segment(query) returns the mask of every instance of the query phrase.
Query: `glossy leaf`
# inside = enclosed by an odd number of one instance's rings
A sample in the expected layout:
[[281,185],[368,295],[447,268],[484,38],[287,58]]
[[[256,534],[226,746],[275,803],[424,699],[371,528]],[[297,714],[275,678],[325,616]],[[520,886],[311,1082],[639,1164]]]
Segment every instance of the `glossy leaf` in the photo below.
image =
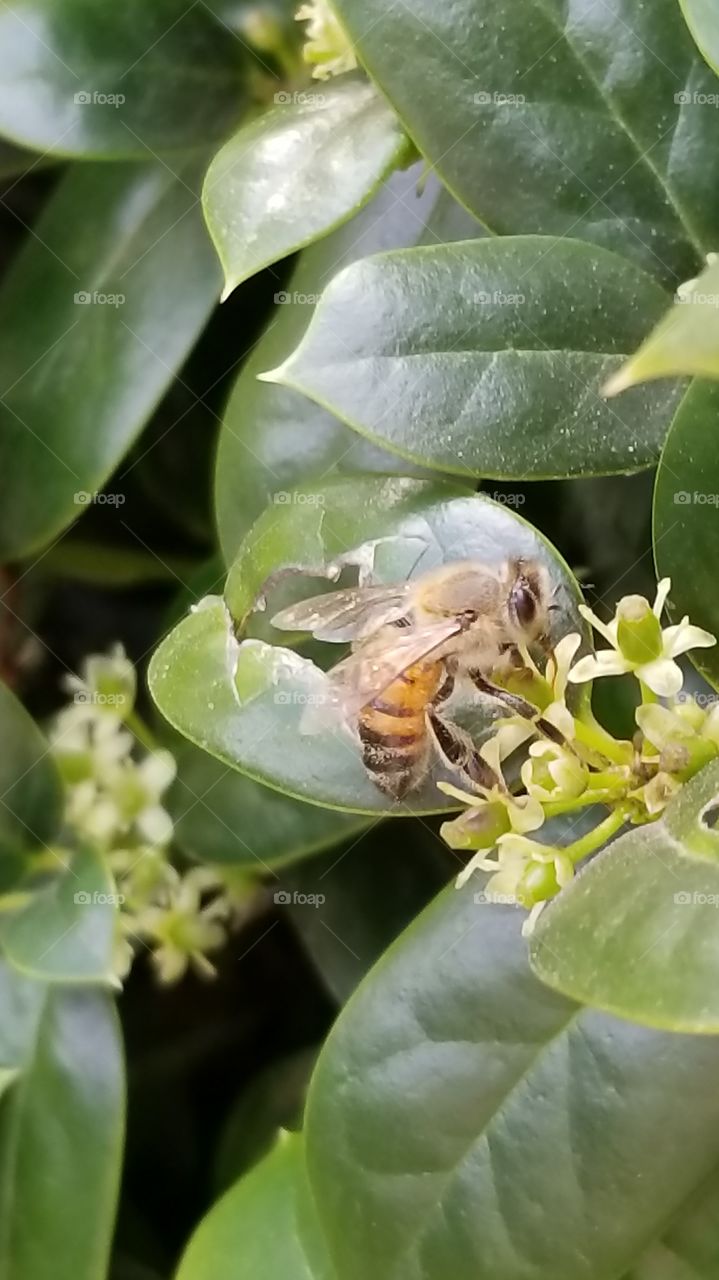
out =
[[675,384],[644,390],[609,406],[600,394],[604,381],[666,305],[666,294],[651,278],[616,255],[577,241],[513,237],[383,254],[354,264],[331,282],[298,349],[268,378],[306,394],[373,441],[413,462],[466,477],[539,478],[635,471],[656,461],[681,391]]
[[[67,174],[4,281],[0,296],[3,319],[0,330],[0,550],[6,559],[30,554],[79,516],[105,482],[146,421],[200,332],[218,296],[218,273],[191,187],[161,166],[81,166]],[[110,496],[121,518],[122,493]]]
[[0,1063],[12,1062],[20,1073],[0,1104],[0,1280],[96,1280],[106,1272],[113,1231],[121,1162],[124,1119],[124,1077],[120,1033],[113,1005],[101,992],[50,988],[22,977],[3,967],[0,971]]
[[377,250],[424,242],[434,243],[478,234],[478,223],[452,200],[431,174],[420,187],[423,166],[419,164],[391,175],[369,205],[346,225],[303,253],[286,289],[277,295],[278,303],[268,328],[242,368],[225,411],[217,455],[215,496],[218,530],[226,563],[230,565],[246,532],[272,498],[316,478],[323,483],[334,473],[378,472],[410,474],[414,469],[408,463],[371,445],[330,414],[290,388],[258,381],[257,375],[279,363],[298,345],[322,290],[334,273],[358,258]]
[[178,762],[178,775],[166,802],[175,823],[175,839],[180,848],[191,857],[212,864],[229,864],[260,876],[269,874],[276,880],[276,869],[318,853],[341,840],[354,838],[366,825],[365,820],[307,804],[270,790],[179,738],[180,745],[173,748]]
[[36,848],[51,841],[59,826],[63,802],[61,781],[45,739],[32,719],[12,692],[4,684],[0,683],[0,802],[0,855]]
[[302,1196],[300,1188],[304,1175],[302,1138],[285,1135],[271,1153],[253,1170],[238,1182],[214,1205],[195,1232],[180,1262],[175,1280],[256,1280],[259,1275],[265,1280],[330,1280],[331,1274],[327,1260],[309,1249],[304,1236],[311,1228],[316,1245],[320,1245],[317,1227],[307,1225],[308,1196]]
[[719,75],[719,15],[712,0],[680,0],[681,8],[690,31],[702,55],[715,72]]
[[371,83],[359,75],[343,76],[302,93],[276,93],[274,106],[246,125],[221,149],[209,168],[203,190],[205,216],[225,271],[225,298],[246,278],[333,230],[366,203],[385,175],[406,157],[406,140],[393,113]]
[[7,959],[20,973],[54,982],[113,982],[112,967],[117,901],[113,882],[101,858],[92,850],[81,850],[74,854],[65,848],[54,851],[58,869],[45,887],[33,888],[28,904],[10,916],[0,918],[0,944]]
[[694,375],[719,378],[719,260],[706,267],[695,282],[687,282],[688,287],[677,296],[672,307],[625,365],[607,382],[606,393],[613,395],[649,380],[679,375]]
[[[187,738],[227,764],[296,798],[355,812],[436,812],[453,803],[436,791],[433,772],[408,801],[393,805],[371,782],[361,762],[355,739],[341,728],[307,733],[305,713],[321,701],[326,690],[324,674],[311,662],[288,649],[251,638],[238,644],[234,626],[248,616],[269,579],[300,570],[317,578],[334,572],[346,558],[371,570],[375,581],[397,582],[447,561],[473,557],[493,565],[511,556],[539,557],[561,589],[552,621],[557,636],[583,627],[576,611],[578,590],[565,565],[531,527],[511,512],[479,496],[459,497],[451,486],[409,480],[360,478],[335,481],[267,511],[250,531],[228,578],[225,601],[210,596],[165,639],[151,659],[149,687],[161,713]],[[475,709],[478,733],[499,713],[499,703]]]
[[497,233],[536,232],[587,239],[627,254],[672,284],[692,274],[702,252],[712,249],[718,237],[719,216],[713,195],[719,172],[719,156],[714,143],[716,112],[711,101],[717,81],[698,55],[675,0],[650,0],[640,6],[609,0],[578,16],[547,0],[461,0],[442,6],[428,0],[388,7],[384,0],[336,0],[337,11],[363,63],[397,110],[411,137],[453,192]]
[[0,133],[25,146],[62,155],[151,157],[155,151],[197,145],[222,136],[240,116],[244,103],[242,72],[247,60],[242,43],[203,3],[187,7],[182,0],[156,0],[150,5],[134,0],[115,6],[92,6],[77,0],[12,0],[0,8]]
[[[719,553],[719,458],[716,447],[715,434],[719,410],[719,388],[715,384],[696,382],[691,387],[680,407],[664,447],[656,480],[654,503],[654,553],[659,577],[669,576],[673,582],[668,608],[675,621],[688,614],[692,622],[719,637],[719,602],[717,598],[715,567]],[[719,653],[716,647],[692,652],[689,656],[698,669],[715,687],[719,685]]]
[[574,998],[641,1023],[678,1031],[719,1033],[719,940],[716,927],[719,898],[719,833],[704,818],[719,801],[719,764],[713,763],[683,787],[658,823],[629,831],[594,859],[544,912],[531,940],[532,964],[542,980]]
[[324,1048],[311,1085],[306,1118],[307,1157],[311,1184],[335,1265],[343,1280],[446,1280],[476,1280],[477,1275],[506,1280],[604,1280],[627,1272],[718,1162],[719,1154],[719,1102],[714,1091],[719,1045],[714,1037],[682,1037],[642,1028],[581,1007],[543,987],[530,973],[517,909],[475,902],[476,884],[446,891],[392,947],[343,1011]]
[[318,1052],[313,1048],[301,1050],[273,1062],[250,1081],[235,1103],[223,1128],[215,1165],[214,1182],[218,1191],[224,1191],[271,1150],[280,1136],[280,1129],[300,1129],[306,1089]]

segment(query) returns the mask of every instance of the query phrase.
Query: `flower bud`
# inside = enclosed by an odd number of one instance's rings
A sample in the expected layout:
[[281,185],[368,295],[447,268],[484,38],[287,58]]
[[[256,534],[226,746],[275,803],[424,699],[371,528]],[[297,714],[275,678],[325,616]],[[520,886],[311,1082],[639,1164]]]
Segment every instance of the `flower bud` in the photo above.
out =
[[454,820],[443,824],[439,833],[451,849],[471,849],[494,848],[500,835],[510,831],[510,819],[506,806],[498,802],[482,803],[480,807],[467,810]]
[[555,866],[552,862],[530,862],[519,880],[516,891],[516,899],[524,907],[529,909],[537,904],[555,896],[558,892],[560,887],[557,878]]
[[617,642],[622,655],[631,663],[643,665],[653,661],[662,655],[662,631],[660,622],[644,597],[633,595],[622,598],[617,609]]

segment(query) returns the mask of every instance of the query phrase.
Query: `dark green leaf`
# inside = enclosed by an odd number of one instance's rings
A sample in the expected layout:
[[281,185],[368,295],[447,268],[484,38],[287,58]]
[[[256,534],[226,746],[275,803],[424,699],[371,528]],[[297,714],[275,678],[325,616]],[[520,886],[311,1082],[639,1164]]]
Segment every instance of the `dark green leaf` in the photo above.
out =
[[214,1182],[218,1191],[223,1191],[268,1153],[277,1141],[279,1129],[295,1129],[300,1127],[306,1089],[317,1054],[317,1049],[304,1049],[273,1063],[252,1080],[237,1100],[224,1127],[216,1162]]
[[[392,812],[401,815],[439,811],[453,803],[436,791],[434,770],[406,803],[394,804],[368,779],[353,736],[342,729],[301,733],[306,711],[321,702],[327,689],[320,668],[291,650],[251,638],[237,643],[235,624],[248,616],[270,578],[301,570],[316,577],[335,573],[344,562],[362,564],[375,581],[398,582],[448,561],[473,558],[492,565],[512,557],[539,557],[560,589],[557,600],[562,606],[551,615],[557,636],[584,628],[577,613],[578,589],[566,566],[535,530],[510,511],[480,496],[465,497],[450,485],[368,477],[336,480],[268,509],[248,534],[228,579],[225,601],[210,596],[164,640],[150,662],[149,685],[160,712],[186,737],[227,764],[294,797],[315,803],[362,813]],[[477,732],[485,731],[500,709],[497,703],[477,709]]]
[[[0,550],[6,559],[30,554],[77,517],[100,489],[152,412],[202,328],[218,295],[218,272],[191,186],[173,177],[164,166],[83,166],[71,171],[62,182],[4,282],[0,296],[3,318],[0,330]],[[106,499],[116,504],[121,519],[122,492]]]
[[175,823],[175,838],[180,848],[190,856],[204,862],[242,867],[254,875],[275,874],[275,869],[317,853],[342,839],[350,838],[364,829],[366,823],[363,819],[310,805],[270,790],[179,738],[180,745],[173,747],[178,763],[177,779],[167,799],[167,805]]
[[20,973],[54,982],[113,982],[112,967],[117,901],[113,882],[102,859],[90,849],[73,853],[66,849],[57,849],[54,853],[59,870],[45,887],[33,889],[27,906],[6,918],[0,916],[0,944],[7,959]]
[[276,93],[275,106],[244,127],[220,150],[208,170],[203,192],[205,215],[225,272],[225,297],[251,275],[333,230],[367,202],[386,174],[403,161],[407,141],[390,109],[371,83],[359,74],[340,77],[302,93]]
[[594,859],[543,913],[533,935],[531,947],[532,965],[542,980],[573,998],[641,1023],[677,1031],[719,1033],[719,934],[716,927],[719,902],[719,834],[703,818],[719,801],[719,763],[712,763],[682,788],[659,822],[629,831]]
[[678,386],[662,384],[609,406],[601,395],[602,384],[666,305],[666,294],[651,278],[616,255],[577,241],[513,237],[387,253],[360,261],[341,273],[326,290],[304,339],[283,365],[265,377],[307,394],[365,436],[410,461],[466,477],[539,478],[635,471],[656,461],[680,394]]
[[246,63],[245,46],[202,4],[187,6],[183,0],[128,0],[117,6],[87,4],[84,0],[11,0],[0,8],[0,132],[22,145],[61,155],[151,157],[155,151],[201,144],[220,137],[238,120],[245,105],[241,74]]
[[[330,1280],[329,1264],[323,1256],[318,1227],[307,1220],[311,1211],[309,1196],[302,1193],[301,1183],[305,1180],[302,1138],[285,1135],[271,1153],[257,1167],[238,1182],[215,1204],[197,1228],[180,1262],[176,1280],[257,1280],[261,1276],[263,1280]],[[305,1238],[310,1230],[312,1234],[312,1247]]]
[[455,194],[498,233],[535,232],[588,239],[630,255],[672,284],[692,274],[702,252],[714,248],[719,233],[719,212],[714,195],[719,174],[719,153],[715,145],[716,111],[706,96],[717,92],[716,79],[698,56],[675,0],[652,0],[628,7],[623,0],[609,0],[578,16],[553,0],[457,0],[449,6],[426,0],[387,7],[386,0],[335,0],[339,14],[363,62],[398,111],[411,137]]
[[310,1090],[306,1124],[307,1156],[312,1188],[337,1270],[344,1280],[478,1280],[604,1280],[625,1274],[719,1159],[719,1098],[714,1087],[719,1059],[719,1039],[658,1033],[582,1008],[546,989],[530,973],[520,932],[521,914],[512,908],[477,903],[472,884],[460,892],[450,889],[395,943],[343,1011],[321,1055]]
[[[673,583],[668,607],[675,620],[687,613],[692,622],[719,637],[719,600],[716,582],[716,566],[719,555],[719,458],[715,439],[719,408],[719,388],[715,384],[695,382],[680,405],[662,454],[656,481],[654,504],[654,553],[659,577],[669,576]],[[692,652],[690,656],[695,665],[712,684],[719,687],[719,650],[719,646]]]
[[11,691],[4,684],[0,683],[0,812],[0,855],[33,848],[50,842],[59,828],[63,802],[61,781],[45,739],[31,718]]
[[278,364],[294,349],[304,332],[319,294],[335,272],[365,254],[385,248],[478,235],[478,223],[455,203],[432,175],[419,190],[423,166],[419,163],[408,170],[393,173],[369,205],[347,224],[304,253],[286,289],[277,295],[279,302],[268,328],[240,372],[227,407],[220,436],[215,481],[218,530],[225,559],[230,565],[245,534],[275,493],[290,490],[315,478],[325,480],[335,472],[371,471],[409,474],[414,470],[409,464],[373,447],[330,414],[289,388],[260,382],[256,375]]
[[49,988],[0,967],[0,1064],[12,1063],[21,1072],[0,1105],[0,1280],[96,1280],[105,1275],[112,1237],[121,1161],[124,1120],[124,1080],[121,1039],[113,1005],[107,996],[97,991]]

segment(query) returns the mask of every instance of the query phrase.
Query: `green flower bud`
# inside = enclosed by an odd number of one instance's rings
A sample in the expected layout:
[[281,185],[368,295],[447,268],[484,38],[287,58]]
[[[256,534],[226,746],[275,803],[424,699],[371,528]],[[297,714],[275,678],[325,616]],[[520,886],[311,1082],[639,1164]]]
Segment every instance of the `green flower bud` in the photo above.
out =
[[645,599],[637,595],[623,597],[617,608],[617,643],[623,657],[633,664],[643,665],[653,661],[661,656],[663,641],[661,623]]
[[530,862],[519,880],[516,891],[517,901],[526,908],[530,909],[537,904],[555,896],[559,892],[560,886],[558,882],[555,868],[553,862]]
[[499,802],[489,801],[473,809],[469,809],[452,821],[444,823],[439,833],[451,849],[471,849],[494,848],[500,835],[510,831],[511,825],[507,808]]

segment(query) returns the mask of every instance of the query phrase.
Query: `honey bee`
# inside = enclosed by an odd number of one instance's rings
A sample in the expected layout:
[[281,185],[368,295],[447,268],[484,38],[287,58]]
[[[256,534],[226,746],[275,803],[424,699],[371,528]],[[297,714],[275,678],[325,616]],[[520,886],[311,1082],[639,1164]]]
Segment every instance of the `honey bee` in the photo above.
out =
[[523,699],[493,684],[489,676],[501,661],[520,662],[519,647],[546,642],[552,595],[548,572],[537,560],[510,559],[496,569],[477,561],[454,562],[401,584],[360,587],[317,596],[280,611],[271,621],[280,629],[311,632],[318,640],[353,643],[352,653],[329,671],[330,699],[358,731],[365,768],[379,789],[398,801],[422,783],[435,752],[448,767],[472,781],[489,787],[498,780],[466,732],[439,712],[460,679],[467,680],[482,693],[492,695],[514,711],[531,718],[537,710]]

